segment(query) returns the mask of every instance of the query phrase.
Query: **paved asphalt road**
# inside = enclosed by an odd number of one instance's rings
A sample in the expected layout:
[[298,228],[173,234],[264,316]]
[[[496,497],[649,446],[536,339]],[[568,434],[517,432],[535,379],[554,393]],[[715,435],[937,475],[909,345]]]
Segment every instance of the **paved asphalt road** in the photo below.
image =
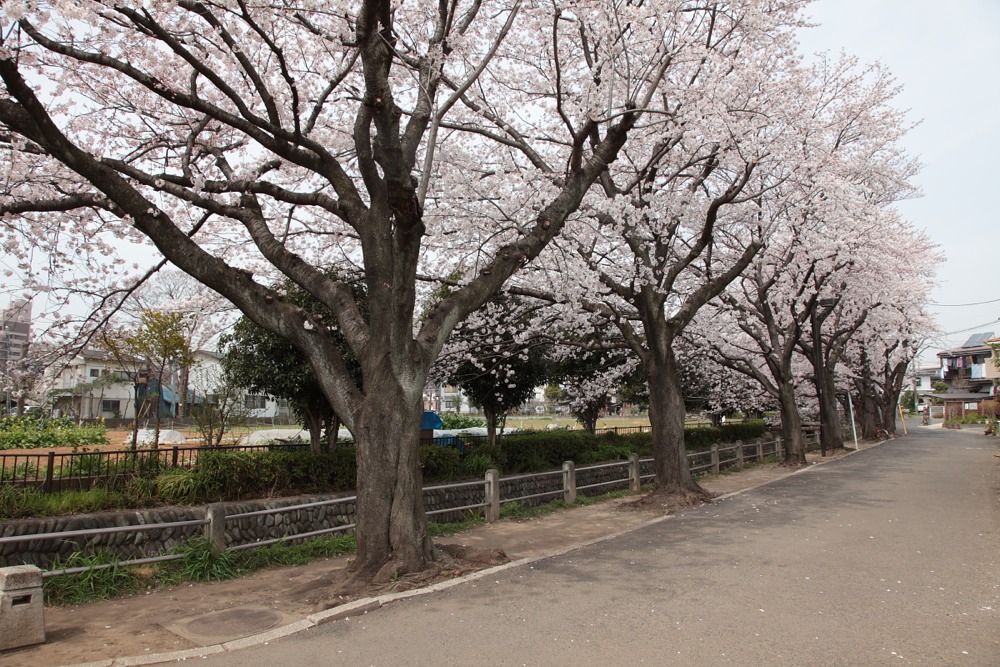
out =
[[691,510],[616,538],[437,593],[391,604],[364,616],[338,621],[264,646],[198,660],[207,666],[338,665],[1000,665],[1000,463],[998,442],[981,434],[916,428],[910,436],[824,464],[716,504]]

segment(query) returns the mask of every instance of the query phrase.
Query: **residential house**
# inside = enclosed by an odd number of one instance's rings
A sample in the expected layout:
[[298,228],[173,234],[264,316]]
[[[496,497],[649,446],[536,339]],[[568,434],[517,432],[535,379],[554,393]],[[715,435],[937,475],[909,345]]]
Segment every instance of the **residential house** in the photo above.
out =
[[[198,350],[193,353],[194,363],[189,374],[188,399],[195,406],[213,400],[219,389],[222,378],[221,354],[206,350]],[[275,420],[284,421],[292,416],[292,411],[286,399],[277,398],[265,395],[247,393],[242,398],[249,417],[259,420]]]
[[985,332],[972,335],[962,346],[937,353],[941,366],[941,378],[949,387],[947,392],[931,396],[936,403],[943,403],[947,414],[964,414],[965,411],[976,410],[980,402],[995,398],[997,389],[994,381],[1000,381],[1000,371],[994,363],[993,349],[990,343],[997,340],[994,336],[994,332]]
[[7,308],[0,312],[0,325],[2,325],[2,334],[0,334],[0,362],[6,367],[10,364],[19,360],[24,356],[31,334],[32,309],[30,300],[16,300],[11,302]]
[[458,386],[446,384],[428,384],[425,388],[423,396],[424,409],[440,413],[453,413],[468,414],[473,411],[467,398]]
[[112,355],[102,350],[84,349],[65,366],[50,383],[49,394],[54,415],[76,417],[81,419],[114,418],[132,419],[135,415],[136,395],[135,385]]

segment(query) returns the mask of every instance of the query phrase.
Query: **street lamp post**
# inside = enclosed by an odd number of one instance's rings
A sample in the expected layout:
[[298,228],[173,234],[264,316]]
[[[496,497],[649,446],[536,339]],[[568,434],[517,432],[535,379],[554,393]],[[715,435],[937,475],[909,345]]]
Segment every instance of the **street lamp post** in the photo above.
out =
[[10,350],[11,352],[10,340],[9,325],[3,324],[3,343],[4,365],[4,374],[3,378],[5,393],[5,397],[4,416],[8,416],[10,409]]

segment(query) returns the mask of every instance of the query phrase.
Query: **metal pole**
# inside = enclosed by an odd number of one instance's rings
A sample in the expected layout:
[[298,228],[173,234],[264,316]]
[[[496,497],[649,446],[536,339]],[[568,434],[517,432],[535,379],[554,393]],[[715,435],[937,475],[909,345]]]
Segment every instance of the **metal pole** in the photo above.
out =
[[860,448],[858,443],[853,405],[850,392],[848,390],[847,394],[849,406],[853,439],[856,452]]
[[819,417],[820,425],[819,432],[820,440],[821,456],[826,457],[826,439],[824,436],[824,431],[826,427],[826,414],[823,390],[822,388],[823,380],[823,361],[821,347],[820,327],[816,315],[817,302],[813,307],[811,315],[812,334],[814,347],[814,375],[816,390],[816,394],[819,405]]

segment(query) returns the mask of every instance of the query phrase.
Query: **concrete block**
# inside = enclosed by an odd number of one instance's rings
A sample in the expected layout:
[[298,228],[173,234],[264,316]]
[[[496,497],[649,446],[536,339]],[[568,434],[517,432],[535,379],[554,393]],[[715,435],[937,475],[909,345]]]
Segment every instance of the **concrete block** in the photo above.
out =
[[4,568],[0,568],[0,650],[45,643],[44,606],[42,591],[42,570],[29,564]]

